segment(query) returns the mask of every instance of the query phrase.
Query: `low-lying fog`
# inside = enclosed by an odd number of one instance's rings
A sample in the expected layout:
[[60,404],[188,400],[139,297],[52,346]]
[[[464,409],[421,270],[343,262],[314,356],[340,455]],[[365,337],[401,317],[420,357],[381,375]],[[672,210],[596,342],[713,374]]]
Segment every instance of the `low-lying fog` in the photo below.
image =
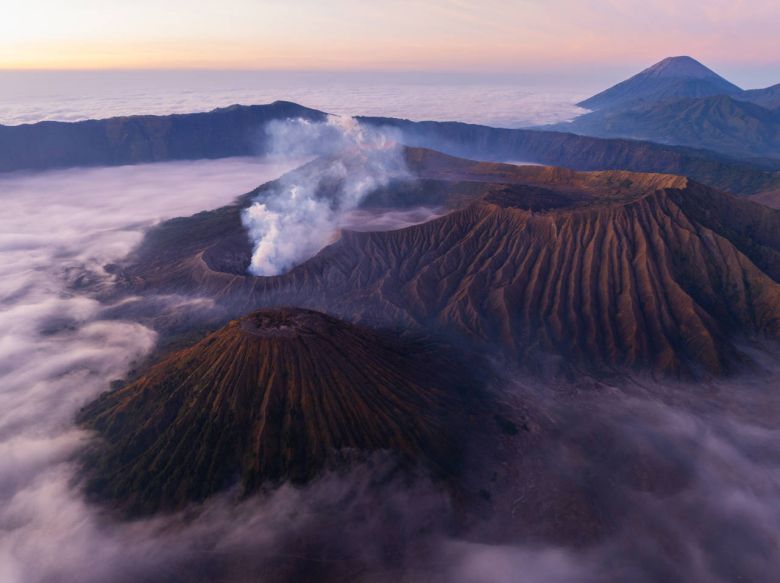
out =
[[[227,494],[209,502],[194,521],[178,515],[121,524],[81,499],[72,458],[90,436],[72,427],[73,414],[155,346],[155,333],[138,323],[100,319],[104,306],[78,288],[79,278],[109,281],[101,266],[124,256],[154,221],[216,207],[287,170],[289,165],[231,159],[102,169],[86,169],[0,177],[0,376],[0,580],[4,583],[65,583],[305,580],[336,571],[342,580],[395,581],[403,569],[407,581],[569,583],[586,581],[689,582],[771,581],[780,570],[780,439],[776,375],[696,385],[632,385],[630,391],[612,387],[570,389],[535,383],[500,388],[513,396],[507,402],[527,402],[557,429],[528,451],[526,433],[505,437],[496,452],[476,452],[484,459],[500,456],[504,483],[486,485],[498,511],[479,516],[469,530],[452,533],[453,501],[423,478],[412,482],[382,476],[385,468],[382,458],[345,476],[328,475],[305,489],[288,487],[234,505]],[[558,484],[582,487],[601,510],[616,520],[615,530],[589,545],[564,547],[545,538],[505,535],[528,518],[526,503],[546,488],[555,501]],[[408,224],[437,215],[437,209],[414,209],[380,216],[352,210],[340,225],[355,228],[367,220],[377,229]],[[541,516],[559,530],[584,521],[576,505],[541,507]]]
[[359,231],[389,231],[427,222],[434,219],[445,215],[447,211],[440,207],[417,206],[407,209],[357,209],[349,212],[341,219],[339,226],[343,229]]
[[417,120],[460,121],[511,128],[556,123],[570,120],[586,111],[573,104],[593,94],[599,83],[579,88],[565,88],[527,79],[495,80],[470,78],[456,79],[431,79],[429,75],[380,74],[366,75],[244,71],[113,71],[109,72],[71,71],[34,72],[0,71],[0,124],[13,125],[48,120],[70,121],[136,114],[164,114],[200,112],[237,103],[246,105],[263,104],[282,99],[334,114],[390,116]]
[[223,205],[238,196],[290,169],[291,164],[245,159],[186,162],[0,176],[0,317],[0,562],[0,581],[9,583],[51,580],[77,581],[78,566],[97,558],[94,519],[68,487],[71,469],[67,461],[84,440],[84,434],[72,428],[72,416],[80,406],[106,388],[109,380],[124,376],[130,363],[153,348],[156,334],[137,323],[100,320],[101,305],[93,298],[70,291],[74,277],[109,278],[101,266],[124,256],[141,238],[143,230],[157,221]]

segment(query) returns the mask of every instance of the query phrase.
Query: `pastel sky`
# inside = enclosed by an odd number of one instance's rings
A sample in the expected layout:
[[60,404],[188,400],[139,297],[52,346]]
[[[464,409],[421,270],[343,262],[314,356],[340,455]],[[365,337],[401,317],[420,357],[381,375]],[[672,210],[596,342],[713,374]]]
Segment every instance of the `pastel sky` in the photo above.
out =
[[690,54],[707,63],[735,69],[742,65],[773,68],[780,63],[780,0],[228,0],[8,0],[3,7],[0,22],[0,69],[85,68],[194,68],[432,70],[468,70],[551,69],[597,63],[609,65],[651,63],[667,55]]

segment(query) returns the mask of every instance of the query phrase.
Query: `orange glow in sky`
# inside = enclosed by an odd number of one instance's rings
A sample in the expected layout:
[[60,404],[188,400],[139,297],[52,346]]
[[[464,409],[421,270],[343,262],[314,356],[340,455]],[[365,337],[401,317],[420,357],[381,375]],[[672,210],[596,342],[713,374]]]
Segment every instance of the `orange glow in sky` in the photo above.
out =
[[458,70],[556,67],[561,64],[643,61],[650,62],[672,54],[692,54],[705,61],[767,63],[780,61],[776,34],[780,27],[780,5],[777,0],[486,0],[475,1],[457,0],[220,0],[216,1],[152,0],[40,0],[6,3],[0,23],[0,69],[187,68]]

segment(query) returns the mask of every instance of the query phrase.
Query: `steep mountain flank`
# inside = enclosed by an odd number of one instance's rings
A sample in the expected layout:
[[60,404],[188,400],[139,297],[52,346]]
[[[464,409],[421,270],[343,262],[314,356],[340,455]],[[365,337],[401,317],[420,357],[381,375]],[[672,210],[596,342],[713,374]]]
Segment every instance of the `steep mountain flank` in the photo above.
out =
[[774,112],[754,104],[724,95],[697,99],[685,99],[657,102],[642,102],[628,107],[603,110],[584,115],[569,123],[551,126],[555,129],[608,138],[623,138],[642,139],[667,144],[703,148],[742,158],[759,157],[780,157],[780,117]]
[[667,58],[644,70],[630,78],[578,104],[582,107],[593,110],[597,110],[622,106],[636,100],[653,101],[680,98],[693,98],[720,95],[738,94],[743,90],[729,82],[693,58],[685,56]]
[[738,337],[777,339],[780,329],[780,213],[675,176],[618,172],[580,173],[557,168],[477,163],[412,149],[408,155],[410,167],[422,178],[454,185],[472,184],[471,197],[459,198],[452,213],[427,223],[389,232],[347,232],[313,258],[282,276],[257,278],[245,276],[252,247],[240,228],[239,205],[168,223],[154,232],[122,275],[133,289],[187,291],[215,297],[237,313],[262,305],[292,304],[331,311],[355,320],[376,323],[400,323],[444,331],[484,346],[494,346],[512,360],[533,368],[550,355],[586,368],[636,367],[678,375],[695,374],[700,368],[722,374],[741,358],[733,342]]
[[422,463],[443,476],[456,470],[458,463],[457,422],[465,392],[475,390],[470,372],[431,345],[352,325],[320,313],[298,309],[262,310],[232,322],[191,347],[166,358],[130,385],[102,396],[79,413],[80,425],[96,431],[102,439],[88,461],[93,473],[87,489],[97,496],[114,502],[131,514],[178,508],[191,501],[200,500],[239,481],[245,494],[287,479],[300,484],[314,478],[328,463],[380,451],[389,451],[408,463]]

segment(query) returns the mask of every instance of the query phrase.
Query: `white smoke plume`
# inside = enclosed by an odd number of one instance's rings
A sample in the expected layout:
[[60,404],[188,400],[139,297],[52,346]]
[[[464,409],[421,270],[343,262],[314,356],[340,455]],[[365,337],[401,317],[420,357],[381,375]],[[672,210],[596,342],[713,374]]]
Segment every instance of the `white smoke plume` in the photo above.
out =
[[408,176],[401,146],[392,131],[365,126],[352,118],[329,116],[325,122],[314,122],[298,119],[269,123],[266,129],[273,155],[284,157],[321,156],[320,162],[300,169],[282,178],[274,188],[244,211],[242,221],[255,245],[249,272],[260,277],[280,274],[313,255],[330,241],[349,212],[358,207],[368,194],[393,180]]

